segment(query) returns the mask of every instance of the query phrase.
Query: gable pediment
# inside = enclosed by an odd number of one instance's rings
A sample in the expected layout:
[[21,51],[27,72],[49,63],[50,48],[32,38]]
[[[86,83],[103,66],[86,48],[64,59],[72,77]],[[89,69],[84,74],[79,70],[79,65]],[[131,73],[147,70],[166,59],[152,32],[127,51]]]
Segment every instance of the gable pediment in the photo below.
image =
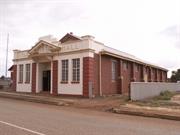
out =
[[32,48],[29,52],[29,54],[32,54],[30,55],[35,54],[46,54],[53,53],[55,49],[56,50],[60,49],[60,47],[53,45],[45,41],[41,41],[43,40],[40,41],[33,47]]
[[61,43],[69,42],[81,40],[81,38],[70,33],[68,33],[58,41],[62,42]]

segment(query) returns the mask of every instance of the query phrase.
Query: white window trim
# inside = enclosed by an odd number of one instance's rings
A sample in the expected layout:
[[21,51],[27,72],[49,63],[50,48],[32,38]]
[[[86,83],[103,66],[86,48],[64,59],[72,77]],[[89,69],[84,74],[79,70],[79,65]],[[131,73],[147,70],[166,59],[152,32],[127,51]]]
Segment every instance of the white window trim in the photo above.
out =
[[[76,82],[79,83],[80,81],[80,58],[74,58],[76,59],[72,59],[72,78],[72,82]],[[73,64],[74,64],[73,61],[75,61],[75,67]],[[75,76],[74,77],[74,75],[75,75]]]
[[[69,79],[68,75],[69,75],[69,71],[68,70],[69,70],[69,60],[68,59],[61,60],[61,82],[68,82]],[[63,63],[64,62],[64,63]],[[63,65],[64,64],[64,65]]]
[[[19,76],[18,81],[19,83],[23,83],[23,72],[24,68],[23,70],[24,66],[25,65],[21,64],[19,66]],[[21,68],[22,66],[22,70]]]
[[[25,64],[25,83],[30,83],[30,82],[31,76],[30,78],[31,72],[31,64]],[[27,66],[29,66],[29,70],[27,70]],[[28,77],[28,78],[27,79],[27,77]]]

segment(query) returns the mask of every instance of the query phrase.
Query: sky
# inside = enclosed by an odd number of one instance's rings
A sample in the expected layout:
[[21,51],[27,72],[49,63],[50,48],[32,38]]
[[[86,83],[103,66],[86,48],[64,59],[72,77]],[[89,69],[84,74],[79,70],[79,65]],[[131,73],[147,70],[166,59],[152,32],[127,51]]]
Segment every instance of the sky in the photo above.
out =
[[142,59],[166,68],[169,70],[168,76],[170,76],[171,71],[180,68],[180,0],[0,0],[0,76],[5,74],[5,63],[7,39],[7,33],[9,33],[8,67],[12,66],[13,52],[14,49],[21,49],[19,50],[30,49],[37,42],[39,37],[51,34],[58,39],[59,39],[67,33],[72,32],[77,36],[92,35],[99,41],[110,47],[132,54]]

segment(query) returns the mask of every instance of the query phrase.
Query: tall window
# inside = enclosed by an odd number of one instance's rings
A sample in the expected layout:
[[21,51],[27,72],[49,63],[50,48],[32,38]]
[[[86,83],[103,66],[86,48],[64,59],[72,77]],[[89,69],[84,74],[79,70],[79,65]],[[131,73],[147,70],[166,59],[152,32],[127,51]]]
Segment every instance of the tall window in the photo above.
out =
[[62,82],[68,82],[68,60],[62,60]]
[[30,83],[30,64],[26,64],[26,78],[25,82],[28,83]]
[[112,61],[112,80],[116,80],[116,61]]
[[22,83],[23,81],[23,65],[21,65],[23,64],[19,65],[19,83]]
[[123,64],[123,69],[126,70],[128,69],[128,62],[124,61]]
[[76,59],[72,59],[72,72],[73,70],[72,77],[72,81],[75,82],[79,82],[80,80],[80,59],[78,58]]
[[139,65],[137,64],[135,64],[135,71],[138,72],[139,70]]

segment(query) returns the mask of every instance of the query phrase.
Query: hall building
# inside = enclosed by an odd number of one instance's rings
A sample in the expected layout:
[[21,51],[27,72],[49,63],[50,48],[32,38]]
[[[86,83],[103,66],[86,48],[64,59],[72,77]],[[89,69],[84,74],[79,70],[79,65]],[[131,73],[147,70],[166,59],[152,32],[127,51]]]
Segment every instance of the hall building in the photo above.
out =
[[59,40],[58,40],[49,35],[39,38],[38,42],[31,48],[27,50],[14,50],[13,66],[10,68],[13,82],[12,87],[14,91],[21,92],[26,92],[39,93],[45,91],[51,94],[56,95],[68,95],[88,97],[100,96],[104,95],[121,94],[128,95],[130,87],[130,82],[167,82],[167,69],[144,61],[132,55],[109,47],[100,42],[96,41],[94,37],[89,35],[81,36],[82,37],[77,36],[72,33],[68,33]]

